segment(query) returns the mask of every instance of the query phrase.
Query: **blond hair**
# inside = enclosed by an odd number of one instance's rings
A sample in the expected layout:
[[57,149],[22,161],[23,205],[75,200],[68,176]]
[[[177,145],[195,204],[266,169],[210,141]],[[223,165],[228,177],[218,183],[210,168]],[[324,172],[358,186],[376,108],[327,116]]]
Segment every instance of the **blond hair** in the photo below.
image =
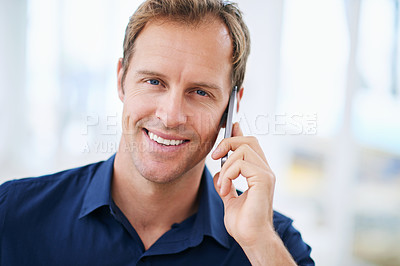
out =
[[245,74],[247,58],[250,52],[250,40],[249,31],[243,20],[241,12],[235,3],[219,0],[147,0],[139,6],[135,13],[131,16],[125,32],[123,57],[122,64],[123,68],[122,87],[124,82],[134,50],[135,41],[141,31],[149,21],[161,18],[182,23],[194,25],[203,21],[211,15],[222,20],[227,27],[229,31],[233,46],[232,65],[232,72],[231,74],[232,84],[241,88]]

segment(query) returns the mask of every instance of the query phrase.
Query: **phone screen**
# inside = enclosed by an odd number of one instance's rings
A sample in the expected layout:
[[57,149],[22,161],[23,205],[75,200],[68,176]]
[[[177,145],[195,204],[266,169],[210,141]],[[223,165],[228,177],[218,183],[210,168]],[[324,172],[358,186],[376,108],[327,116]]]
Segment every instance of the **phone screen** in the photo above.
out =
[[[226,124],[225,129],[224,138],[230,138],[232,135],[232,131],[233,121],[232,123],[233,117],[234,107],[236,98],[237,90],[237,86],[235,86],[232,91],[230,96],[228,105],[227,109]],[[228,154],[225,155],[225,156],[221,158],[221,168],[228,158]]]

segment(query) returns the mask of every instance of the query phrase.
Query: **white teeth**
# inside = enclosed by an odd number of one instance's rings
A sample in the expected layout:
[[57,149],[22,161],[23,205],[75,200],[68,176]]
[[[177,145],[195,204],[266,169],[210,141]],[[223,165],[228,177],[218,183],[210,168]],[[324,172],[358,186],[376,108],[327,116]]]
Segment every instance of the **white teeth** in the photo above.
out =
[[160,144],[167,145],[165,146],[175,145],[179,145],[183,143],[185,141],[183,140],[172,140],[164,139],[160,137],[149,131],[148,134],[150,138],[151,139],[155,141]]

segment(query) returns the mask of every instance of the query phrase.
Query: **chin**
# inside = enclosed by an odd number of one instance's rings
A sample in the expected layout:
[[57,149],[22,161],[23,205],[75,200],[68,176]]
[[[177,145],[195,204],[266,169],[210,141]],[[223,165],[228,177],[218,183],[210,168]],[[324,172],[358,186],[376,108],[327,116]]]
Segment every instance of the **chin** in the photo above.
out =
[[184,175],[185,171],[184,169],[177,168],[173,169],[172,170],[170,166],[165,167],[153,166],[155,165],[148,167],[144,166],[140,167],[139,165],[136,166],[141,176],[142,176],[147,180],[151,182],[161,184],[165,184],[172,183],[176,181],[182,176]]
[[206,159],[194,158],[189,159],[178,162],[161,162],[146,160],[143,158],[138,158],[133,161],[137,170],[142,177],[150,182],[161,184],[169,184],[174,183],[180,180],[185,176],[188,177],[195,173],[195,169],[203,168],[205,160]]

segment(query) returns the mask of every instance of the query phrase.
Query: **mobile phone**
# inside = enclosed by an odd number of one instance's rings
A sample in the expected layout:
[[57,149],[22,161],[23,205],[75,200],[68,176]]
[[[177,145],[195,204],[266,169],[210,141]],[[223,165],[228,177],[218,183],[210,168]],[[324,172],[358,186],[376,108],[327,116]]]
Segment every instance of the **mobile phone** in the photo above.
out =
[[[224,138],[229,138],[232,136],[233,118],[234,107],[236,99],[237,91],[237,86],[235,86],[232,91],[230,95],[229,101],[227,109],[226,121],[225,125],[225,129]],[[228,158],[228,153],[223,157],[221,159],[221,168]]]

